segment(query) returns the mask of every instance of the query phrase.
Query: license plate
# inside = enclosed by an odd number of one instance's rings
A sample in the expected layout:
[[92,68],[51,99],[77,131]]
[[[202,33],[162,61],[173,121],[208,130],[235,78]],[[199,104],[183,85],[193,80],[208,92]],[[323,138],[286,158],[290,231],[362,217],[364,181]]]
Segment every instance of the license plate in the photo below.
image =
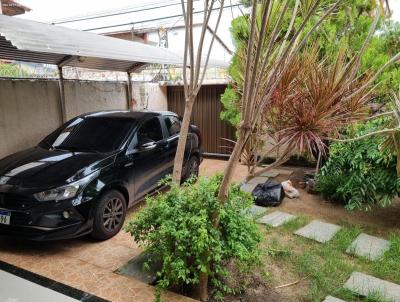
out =
[[10,224],[11,212],[0,209],[0,224],[10,225],[8,224]]

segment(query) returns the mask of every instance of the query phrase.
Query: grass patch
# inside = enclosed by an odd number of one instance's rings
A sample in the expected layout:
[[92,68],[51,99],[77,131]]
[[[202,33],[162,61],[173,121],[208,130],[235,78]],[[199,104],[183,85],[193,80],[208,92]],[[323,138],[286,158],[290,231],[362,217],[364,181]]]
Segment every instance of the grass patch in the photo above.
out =
[[371,293],[362,301],[369,302],[394,302],[391,300],[389,300],[383,297],[378,293]]
[[310,222],[310,219],[307,217],[303,216],[299,216],[287,222],[280,227],[283,231],[284,231],[292,233],[298,229],[299,229],[304,226]]
[[327,245],[332,247],[332,246],[342,252],[345,253],[347,249],[360,233],[362,232],[361,227],[357,226],[348,226],[350,227],[345,227],[340,230],[331,241],[327,243]]
[[391,243],[390,249],[386,252],[382,258],[372,263],[372,272],[376,277],[388,280],[398,284],[400,284],[400,235],[392,234],[389,239]]
[[[270,264],[275,270],[274,274],[269,275],[271,282],[274,283],[277,266],[284,275],[286,271],[294,273],[297,279],[304,279],[302,286],[306,289],[300,292],[301,296],[296,296],[296,301],[306,301],[319,302],[324,300],[326,296],[330,295],[349,302],[387,302],[377,295],[371,295],[362,299],[356,296],[350,291],[342,287],[353,271],[358,271],[400,284],[400,235],[390,235],[391,247],[381,260],[375,262],[349,255],[345,252],[352,242],[361,232],[365,232],[364,228],[358,225],[345,225],[330,242],[322,244],[294,235],[293,232],[307,224],[310,220],[306,217],[299,217],[278,228],[264,230],[266,250],[271,250],[265,257],[270,257],[265,262],[267,272]],[[279,282],[282,283],[282,277],[279,275]]]

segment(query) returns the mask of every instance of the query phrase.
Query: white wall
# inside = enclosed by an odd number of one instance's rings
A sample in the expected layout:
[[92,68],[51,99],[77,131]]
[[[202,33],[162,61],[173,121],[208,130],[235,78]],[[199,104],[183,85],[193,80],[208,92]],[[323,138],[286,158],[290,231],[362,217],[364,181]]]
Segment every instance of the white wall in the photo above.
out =
[[40,81],[0,80],[0,158],[17,151],[33,146],[48,133],[60,126],[61,122],[60,106],[58,100],[58,89],[57,82],[51,81]]
[[163,111],[168,109],[167,98],[167,86],[161,86],[157,83],[142,83],[140,84],[134,84],[132,87],[132,97],[133,95],[132,109],[143,109],[150,110]]
[[[59,90],[57,81],[34,80],[10,80],[0,80],[0,158],[12,153],[34,146],[43,138],[62,124],[60,109],[60,101]],[[120,109],[127,109],[126,83],[91,82],[65,81],[66,108],[67,118],[69,119],[83,113],[101,110]]]
[[68,81],[65,85],[66,111],[67,119],[70,119],[78,115],[89,112],[102,110],[123,109],[127,109],[128,107],[126,85],[125,83],[95,82],[90,82]]

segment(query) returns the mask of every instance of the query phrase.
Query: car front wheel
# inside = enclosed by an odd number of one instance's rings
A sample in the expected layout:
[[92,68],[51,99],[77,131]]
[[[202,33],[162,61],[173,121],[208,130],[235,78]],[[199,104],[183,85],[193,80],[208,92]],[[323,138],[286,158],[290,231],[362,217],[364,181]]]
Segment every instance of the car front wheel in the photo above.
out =
[[124,196],[119,191],[111,190],[102,195],[96,206],[94,214],[94,219],[92,236],[97,239],[101,240],[105,240],[110,238],[116,235],[121,229],[124,223],[125,218],[126,214],[126,201]]

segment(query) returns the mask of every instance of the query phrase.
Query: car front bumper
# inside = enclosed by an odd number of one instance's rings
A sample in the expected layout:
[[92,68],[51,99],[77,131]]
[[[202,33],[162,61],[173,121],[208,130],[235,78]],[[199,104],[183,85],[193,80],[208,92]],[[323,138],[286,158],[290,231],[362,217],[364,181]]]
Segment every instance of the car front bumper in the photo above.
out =
[[77,224],[64,227],[56,228],[45,228],[33,226],[24,226],[4,225],[0,225],[0,235],[10,237],[19,238],[36,241],[47,241],[74,238],[87,234],[91,232],[91,227],[87,227],[83,224]]
[[83,215],[76,207],[72,206],[71,201],[66,200],[61,202],[41,202],[34,205],[31,204],[23,208],[16,206],[1,206],[2,211],[8,211],[11,215],[9,225],[4,224],[0,224],[0,235],[16,237],[39,241],[65,239],[77,237],[89,233],[92,227],[92,221]]

